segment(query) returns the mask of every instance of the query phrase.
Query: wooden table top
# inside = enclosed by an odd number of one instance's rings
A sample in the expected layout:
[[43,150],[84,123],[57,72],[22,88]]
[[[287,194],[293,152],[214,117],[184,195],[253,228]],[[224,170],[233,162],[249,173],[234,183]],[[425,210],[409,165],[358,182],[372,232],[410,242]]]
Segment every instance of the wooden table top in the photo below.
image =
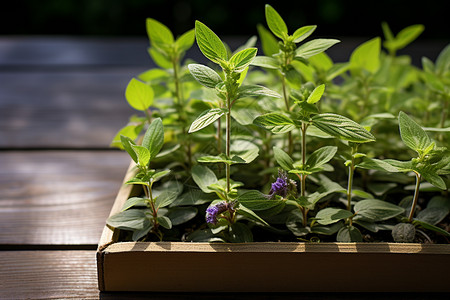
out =
[[[98,293],[95,252],[100,235],[130,160],[125,153],[107,147],[117,130],[123,126],[134,112],[125,101],[124,94],[126,85],[132,77],[152,67],[152,63],[146,53],[147,40],[138,38],[96,38],[0,37],[0,299],[129,299],[193,299],[231,298],[254,299],[359,299],[361,295],[286,294],[280,295],[255,294],[245,295],[134,293]],[[369,299],[398,299],[398,295],[363,295]],[[429,48],[432,60],[446,44],[440,43],[439,47]],[[407,299],[429,299],[424,296],[404,294]],[[356,43],[349,43],[352,49]]]

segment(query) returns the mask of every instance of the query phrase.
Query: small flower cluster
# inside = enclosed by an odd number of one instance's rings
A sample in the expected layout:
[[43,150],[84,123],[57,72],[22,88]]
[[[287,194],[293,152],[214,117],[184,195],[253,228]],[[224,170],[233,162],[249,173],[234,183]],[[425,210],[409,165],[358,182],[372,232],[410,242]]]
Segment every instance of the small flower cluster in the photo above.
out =
[[228,210],[228,205],[226,201],[222,201],[220,202],[219,202],[214,205],[209,206],[206,211],[206,219],[207,223],[212,224],[217,224],[218,220],[218,216],[222,213]]
[[276,194],[284,198],[286,198],[289,194],[290,193],[296,193],[296,185],[295,181],[288,179],[287,174],[287,173],[283,171],[279,171],[278,177],[275,182],[271,184],[271,189],[268,196],[269,198],[273,198]]

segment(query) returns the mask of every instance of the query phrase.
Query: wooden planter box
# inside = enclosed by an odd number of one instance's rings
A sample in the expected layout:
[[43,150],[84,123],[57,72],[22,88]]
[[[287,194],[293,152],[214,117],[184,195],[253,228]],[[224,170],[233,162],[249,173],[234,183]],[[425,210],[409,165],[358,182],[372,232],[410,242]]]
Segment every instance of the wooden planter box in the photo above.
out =
[[[425,292],[450,292],[448,277],[450,273],[450,245],[424,244],[372,243],[255,243],[235,244],[213,243],[154,242],[117,242],[118,232],[105,227],[97,250],[98,282],[100,291],[210,292]],[[119,192],[110,215],[117,213],[129,196],[137,193],[136,189],[129,185],[123,185]],[[131,165],[124,180],[132,176]]]

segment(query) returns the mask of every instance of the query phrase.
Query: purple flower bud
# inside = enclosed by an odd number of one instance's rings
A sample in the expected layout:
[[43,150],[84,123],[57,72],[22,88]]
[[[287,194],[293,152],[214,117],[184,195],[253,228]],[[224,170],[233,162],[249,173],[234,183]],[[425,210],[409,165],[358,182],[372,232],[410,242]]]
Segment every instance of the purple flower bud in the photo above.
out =
[[275,182],[271,184],[270,196],[272,197],[275,195],[279,195],[283,197],[286,197],[289,191],[289,182],[287,176],[284,172],[279,172],[279,175]]
[[206,219],[207,223],[212,224],[217,224],[218,218],[217,220],[218,215],[219,215],[224,212],[228,209],[228,206],[226,202],[224,201],[220,201],[222,202],[219,202],[214,205],[209,206],[206,211]]

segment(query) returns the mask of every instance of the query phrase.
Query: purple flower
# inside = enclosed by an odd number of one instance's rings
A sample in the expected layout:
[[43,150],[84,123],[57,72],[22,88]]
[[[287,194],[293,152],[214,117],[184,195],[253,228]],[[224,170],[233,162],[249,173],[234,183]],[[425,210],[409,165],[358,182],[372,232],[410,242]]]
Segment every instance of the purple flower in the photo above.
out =
[[289,193],[295,194],[296,192],[296,183],[292,180],[288,179],[286,172],[282,171],[279,171],[278,177],[275,182],[271,184],[271,189],[268,196],[269,198],[273,198],[276,194],[284,198],[286,198],[287,197]]
[[218,221],[217,216],[224,212],[228,209],[228,206],[226,202],[224,201],[220,201],[222,202],[219,202],[214,205],[209,206],[206,211],[206,219],[207,223],[212,224],[217,224]]

